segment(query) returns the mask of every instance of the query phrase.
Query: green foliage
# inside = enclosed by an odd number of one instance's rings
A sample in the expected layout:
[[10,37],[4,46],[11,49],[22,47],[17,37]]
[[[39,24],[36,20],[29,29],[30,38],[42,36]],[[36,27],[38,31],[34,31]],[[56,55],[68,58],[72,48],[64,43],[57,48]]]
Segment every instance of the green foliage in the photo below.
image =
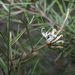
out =
[[[4,1],[0,0],[0,21],[1,23],[0,28],[0,68],[1,72],[5,75],[54,75],[54,73],[58,75],[66,75],[69,73],[69,75],[73,75],[75,74],[74,70],[75,70],[74,62],[75,64],[75,51],[74,53],[75,45],[74,47],[75,41],[75,12],[74,14],[75,8],[75,1],[73,0],[54,0],[50,1],[44,0],[37,1],[31,0],[19,0],[13,1],[15,0],[9,1],[8,0]],[[62,27],[62,24],[65,18],[67,11],[68,7],[70,12],[67,19],[67,20],[64,25],[64,27],[59,34],[62,34],[63,36],[62,41],[63,39],[65,43],[61,46],[58,46],[61,44],[54,44],[50,46],[47,47],[45,44],[46,44],[45,39],[42,37],[41,32],[41,28],[45,27],[46,28],[48,32],[55,28],[55,29],[60,30],[58,29]],[[70,71],[70,73],[68,72]]]

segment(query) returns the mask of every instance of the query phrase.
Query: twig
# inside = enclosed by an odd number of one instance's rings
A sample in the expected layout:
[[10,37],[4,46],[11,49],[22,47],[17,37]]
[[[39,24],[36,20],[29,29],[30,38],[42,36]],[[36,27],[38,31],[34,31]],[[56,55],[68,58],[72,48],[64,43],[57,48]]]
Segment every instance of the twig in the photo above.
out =
[[40,23],[36,24],[31,24],[31,26],[38,26],[46,24],[46,25],[50,25],[50,23]]
[[40,15],[40,14],[27,10],[15,5],[13,6],[24,11],[32,14],[39,15]]
[[[21,10],[32,14],[39,15],[40,15],[40,14],[27,10],[15,5],[13,5],[15,7]],[[11,3],[12,4],[11,1],[7,0]]]
[[57,34],[61,33],[60,32],[64,27],[64,25],[68,17],[69,13],[69,7],[65,18],[65,19],[62,24],[60,28],[61,29],[59,29]]
[[48,47],[48,44],[44,44],[44,45],[36,49],[33,50],[36,51],[44,47]]
[[48,47],[48,44],[44,44],[44,45],[36,49],[34,47],[33,50],[31,52],[24,57],[20,59],[22,60],[29,56],[34,52],[44,47]]

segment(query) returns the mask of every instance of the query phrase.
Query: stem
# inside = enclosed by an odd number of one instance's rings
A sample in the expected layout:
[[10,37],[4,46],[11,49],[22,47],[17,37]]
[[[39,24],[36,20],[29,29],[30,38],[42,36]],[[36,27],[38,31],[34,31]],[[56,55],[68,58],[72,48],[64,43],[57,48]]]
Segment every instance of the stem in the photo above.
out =
[[29,56],[34,52],[44,47],[48,47],[48,44],[44,44],[44,45],[36,49],[34,49],[22,59],[21,57],[21,61],[22,60],[27,57]]
[[68,10],[66,14],[66,16],[60,28],[61,29],[59,29],[57,34],[61,33],[60,32],[64,27],[64,25],[68,17],[69,13],[69,7]]
[[35,51],[36,51],[44,47],[47,47],[48,45],[49,44],[44,44],[44,45],[34,50]]
[[[32,54],[34,52],[44,47],[48,47],[48,44],[44,44],[44,45],[36,49],[34,49],[24,57],[22,59],[23,53],[22,55],[20,59],[20,60],[19,59],[16,63],[17,66],[19,63],[21,61]],[[13,68],[15,66],[12,66],[12,70]]]
[[25,22],[24,20],[21,20],[24,24],[26,27],[27,32],[29,39],[30,44],[33,51],[32,41],[31,40],[30,33],[28,27]]
[[9,2],[16,8],[21,9],[19,10],[27,12],[31,14],[40,15],[40,14],[27,10],[20,7],[12,4],[11,1],[12,0],[7,1]]
[[9,3],[9,11],[8,22],[9,22],[8,25],[8,49],[7,53],[8,57],[7,64],[8,62],[8,75],[10,75],[9,68],[9,55],[11,47],[10,38],[10,13],[11,11],[10,10],[11,8]]

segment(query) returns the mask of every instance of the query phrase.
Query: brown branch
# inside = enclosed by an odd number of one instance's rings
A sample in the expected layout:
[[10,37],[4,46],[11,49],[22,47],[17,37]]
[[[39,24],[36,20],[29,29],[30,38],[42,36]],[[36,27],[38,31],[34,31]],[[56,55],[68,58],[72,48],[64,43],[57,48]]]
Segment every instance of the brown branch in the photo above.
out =
[[24,56],[22,56],[21,60],[22,60],[29,56],[36,51],[43,48],[44,47],[48,47],[48,44],[44,44],[44,45],[36,49],[34,47],[33,50],[31,52]]
[[15,7],[26,12],[37,15],[41,15],[40,14],[27,10],[15,5],[13,6]]
[[[21,10],[32,14],[39,15],[40,15],[40,14],[27,10],[15,5],[13,5],[15,7]],[[10,2],[12,4],[12,2],[8,0],[8,2]]]
[[22,54],[20,58],[20,60],[13,60],[10,62],[11,64],[9,72],[11,72],[14,67],[14,65],[21,61],[27,57],[28,57],[33,53],[38,50],[44,47],[48,47],[48,44],[44,44],[44,45],[36,49],[34,47],[32,51],[24,56],[22,52]]
[[48,44],[44,44],[44,45],[36,49],[33,50],[36,51],[44,47],[48,47]]

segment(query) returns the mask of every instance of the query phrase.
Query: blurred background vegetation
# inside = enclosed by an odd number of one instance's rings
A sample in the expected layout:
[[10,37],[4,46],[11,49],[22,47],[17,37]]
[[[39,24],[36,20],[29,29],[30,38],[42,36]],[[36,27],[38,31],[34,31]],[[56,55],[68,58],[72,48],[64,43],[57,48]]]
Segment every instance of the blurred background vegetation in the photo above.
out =
[[[11,75],[75,75],[75,0],[0,0],[0,75],[6,75],[10,74],[9,71],[11,72]],[[60,33],[61,34],[63,34],[63,38],[61,38],[65,43],[61,46],[63,47],[57,47],[55,46],[60,44],[57,44],[49,47],[45,47],[40,49],[37,51],[31,53],[30,56],[26,57],[25,56],[32,51],[32,48],[35,47],[36,49],[42,46],[46,43],[45,39],[42,37],[41,32],[41,28],[45,27],[46,29],[50,31],[54,28],[55,28],[58,30],[61,26],[65,18],[68,7],[70,11],[70,12],[67,20],[64,27]],[[24,59],[20,61],[21,56],[22,57],[24,57]],[[16,64],[16,63],[19,59],[19,64]],[[9,36],[11,35],[11,37]],[[9,61],[10,59],[10,63]],[[11,34],[10,33],[11,31]]]

